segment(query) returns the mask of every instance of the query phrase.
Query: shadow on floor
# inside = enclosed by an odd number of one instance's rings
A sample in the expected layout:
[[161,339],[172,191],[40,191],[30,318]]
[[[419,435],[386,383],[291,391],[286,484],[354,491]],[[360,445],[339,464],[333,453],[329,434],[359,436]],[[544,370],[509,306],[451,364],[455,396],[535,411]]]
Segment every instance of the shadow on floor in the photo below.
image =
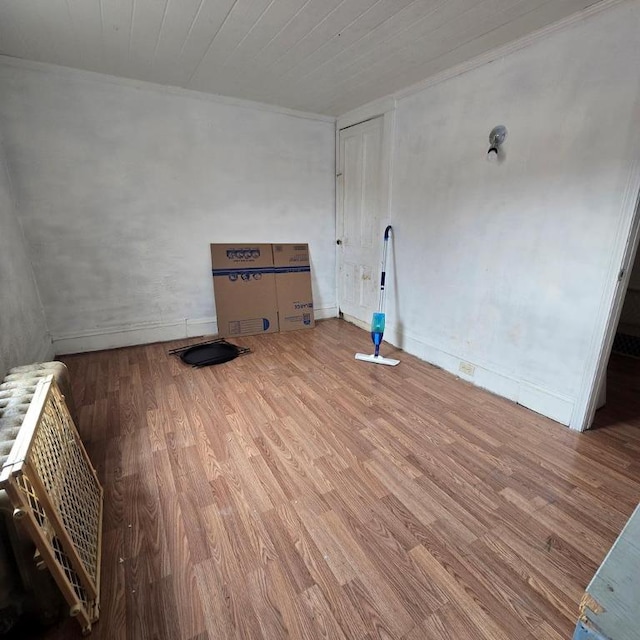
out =
[[597,410],[592,429],[603,428],[618,423],[623,423],[640,426],[640,359],[618,354],[612,354],[609,363],[607,373],[607,397],[605,406]]

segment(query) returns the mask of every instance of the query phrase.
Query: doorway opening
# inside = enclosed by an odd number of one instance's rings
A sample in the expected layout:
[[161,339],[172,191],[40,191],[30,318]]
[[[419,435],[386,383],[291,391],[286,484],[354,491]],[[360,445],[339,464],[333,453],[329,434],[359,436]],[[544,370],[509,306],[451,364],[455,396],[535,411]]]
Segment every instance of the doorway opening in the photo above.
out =
[[637,250],[640,240],[640,191],[632,190],[636,194],[634,212],[626,239],[618,280],[609,312],[609,317],[597,365],[595,383],[591,389],[585,404],[585,412],[577,427],[581,430],[599,428],[636,417],[640,427],[640,404],[635,401],[636,387],[640,388],[640,357],[635,356],[633,345],[640,342],[640,313],[638,309],[640,298],[640,257]]
[[612,424],[622,422],[640,425],[640,254],[636,253],[634,261],[631,266],[621,311],[613,339],[613,343],[607,365],[606,374],[600,389],[599,398],[592,428],[602,428]]

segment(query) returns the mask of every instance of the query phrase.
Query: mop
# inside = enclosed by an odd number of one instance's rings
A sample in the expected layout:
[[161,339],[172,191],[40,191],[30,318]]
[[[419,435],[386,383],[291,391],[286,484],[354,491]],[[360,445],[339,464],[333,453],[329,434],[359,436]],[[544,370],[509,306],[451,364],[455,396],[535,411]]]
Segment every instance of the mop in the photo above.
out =
[[371,336],[375,349],[373,355],[358,353],[355,355],[355,359],[373,363],[394,366],[398,365],[400,361],[396,359],[388,358],[379,355],[380,346],[382,342],[385,324],[384,302],[385,294],[386,261],[389,236],[393,228],[390,225],[385,228],[384,237],[379,303],[378,311],[373,313],[371,325]]

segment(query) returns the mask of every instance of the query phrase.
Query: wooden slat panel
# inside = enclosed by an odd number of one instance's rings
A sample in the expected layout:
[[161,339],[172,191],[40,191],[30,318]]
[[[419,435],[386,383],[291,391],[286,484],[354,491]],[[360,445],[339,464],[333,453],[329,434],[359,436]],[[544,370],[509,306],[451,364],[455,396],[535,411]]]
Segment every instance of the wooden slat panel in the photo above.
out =
[[276,104],[309,111],[336,114],[388,94],[584,9],[598,0],[385,0],[168,0],[6,0],[0,4],[0,52],[14,56]]
[[271,4],[270,0],[236,0],[222,24],[210,42],[195,72],[190,79],[189,87],[200,88],[214,84],[219,75],[219,68],[233,52],[238,45],[259,21],[263,13]]
[[380,30],[384,29],[396,16],[405,15],[412,6],[424,11],[424,7],[410,0],[384,0],[375,3],[357,17],[350,23],[331,33],[331,29],[325,34],[320,43],[316,43],[316,48],[306,55],[293,60],[289,59],[286,74],[289,78],[301,78],[313,73],[317,73],[319,69],[330,62],[335,62],[340,54],[348,49],[353,50],[357,49],[362,45],[365,38],[372,37]]
[[[185,68],[182,57],[186,48],[196,48],[199,52],[198,61],[207,45],[195,30],[199,22],[201,12],[221,3],[213,3],[206,0],[182,0],[178,2],[171,0],[165,0],[162,17],[155,43],[151,68],[149,79],[155,82],[164,82],[171,84],[179,85],[186,81],[192,69]],[[215,29],[216,23],[210,22],[209,29]]]
[[75,42],[78,48],[76,55],[80,55],[86,69],[94,71],[106,71],[110,68],[104,59],[103,52],[103,29],[100,3],[83,0],[68,0],[68,4]]
[[323,21],[335,8],[341,4],[340,0],[327,0],[320,2],[311,0],[305,3],[301,10],[296,14],[267,46],[260,51],[259,64],[269,66],[279,58],[288,49],[307,35],[315,26]]
[[325,43],[335,37],[342,37],[336,35],[355,21],[377,4],[377,0],[358,0],[353,2],[341,3],[322,20],[317,23],[309,33],[284,51],[274,63],[272,69],[277,76],[285,74],[299,61],[310,55]]
[[[59,12],[57,17],[52,14],[56,12],[41,11],[42,7],[40,2],[33,2],[25,3],[18,0],[11,0],[0,7],[0,21],[12,26],[16,31],[19,39],[13,38],[4,41],[5,47],[13,43],[21,47],[22,53],[26,58],[39,61],[47,61],[59,65],[62,59],[53,32],[53,26],[64,19],[64,13]],[[3,53],[7,55],[18,55],[11,49],[4,49]],[[68,23],[69,31],[64,34],[71,43],[70,23]]]
[[107,2],[101,1],[101,10],[103,30],[103,54],[105,55],[110,73],[127,77],[131,76],[130,56],[134,0],[111,0]]
[[[163,27],[169,0],[135,0],[133,7],[132,22],[130,36],[130,47],[129,51],[130,59],[128,75],[135,78],[150,78],[160,33]],[[181,1],[184,13],[188,15],[188,10]]]
[[[373,59],[360,58],[357,66],[341,70],[338,81],[334,76],[331,85],[335,91],[333,103],[323,106],[320,112],[335,109],[335,113],[343,113],[361,104],[365,104],[379,96],[390,94],[509,42],[516,40],[584,8],[586,4],[570,0],[561,0],[557,2],[546,2],[537,10],[531,11],[504,24],[496,13],[495,28],[479,33],[474,39],[459,33],[454,26],[446,28],[453,31],[451,36],[440,40],[443,46],[436,50],[430,50],[428,56],[423,56],[421,50],[417,60],[411,58],[410,51],[419,46],[420,36],[406,38],[401,47],[394,47],[383,56],[377,56]],[[315,89],[319,92],[326,91],[327,84],[318,81]],[[374,86],[375,82],[382,83],[386,90],[382,95]],[[312,102],[316,97],[310,94],[309,98]]]
[[28,58],[34,55],[32,48],[27,38],[28,30],[24,34],[21,24],[21,15],[15,15],[24,4],[19,0],[7,0],[0,8],[0,53],[17,57]]
[[[202,0],[197,6],[193,18],[188,21],[187,29],[182,16],[182,3],[173,2],[169,9],[166,21],[167,25],[163,31],[167,35],[160,43],[156,56],[156,62],[154,66],[154,78],[160,82],[168,82],[182,86],[188,86],[191,79],[209,48],[230,15],[237,0]],[[174,34],[176,30],[173,25],[177,22],[181,26],[178,32],[180,36],[176,42]]]
[[230,53],[227,65],[234,68],[243,67],[248,63],[255,65],[259,60],[258,56],[272,41],[281,40],[280,34],[287,26],[309,2],[309,0],[281,0],[270,4],[262,15],[256,27],[249,32],[234,51]]

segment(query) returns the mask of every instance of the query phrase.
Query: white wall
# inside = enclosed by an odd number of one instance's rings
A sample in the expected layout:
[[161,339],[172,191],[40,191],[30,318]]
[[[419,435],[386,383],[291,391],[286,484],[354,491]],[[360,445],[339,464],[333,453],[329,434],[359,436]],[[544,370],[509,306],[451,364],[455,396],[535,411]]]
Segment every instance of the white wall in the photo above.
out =
[[50,67],[0,61],[0,124],[7,132],[7,158],[51,333],[58,353],[123,345],[215,331],[209,242],[310,242],[314,300],[318,315],[335,315],[334,122],[328,118],[296,117],[276,110],[92,74]]
[[[395,233],[394,281],[388,303],[388,338],[421,357],[558,420],[579,428],[581,407],[576,404],[586,381],[595,375],[594,346],[602,342],[606,312],[611,301],[635,201],[626,191],[639,167],[638,106],[640,75],[640,2],[626,2],[556,32],[497,61],[426,88],[396,102],[391,217]],[[500,123],[509,127],[505,162],[496,165],[485,161],[489,130]],[[473,377],[459,372],[460,361],[476,366]]]
[[48,359],[52,354],[46,324],[24,238],[15,211],[14,203],[2,145],[0,140],[0,382],[10,367]]

